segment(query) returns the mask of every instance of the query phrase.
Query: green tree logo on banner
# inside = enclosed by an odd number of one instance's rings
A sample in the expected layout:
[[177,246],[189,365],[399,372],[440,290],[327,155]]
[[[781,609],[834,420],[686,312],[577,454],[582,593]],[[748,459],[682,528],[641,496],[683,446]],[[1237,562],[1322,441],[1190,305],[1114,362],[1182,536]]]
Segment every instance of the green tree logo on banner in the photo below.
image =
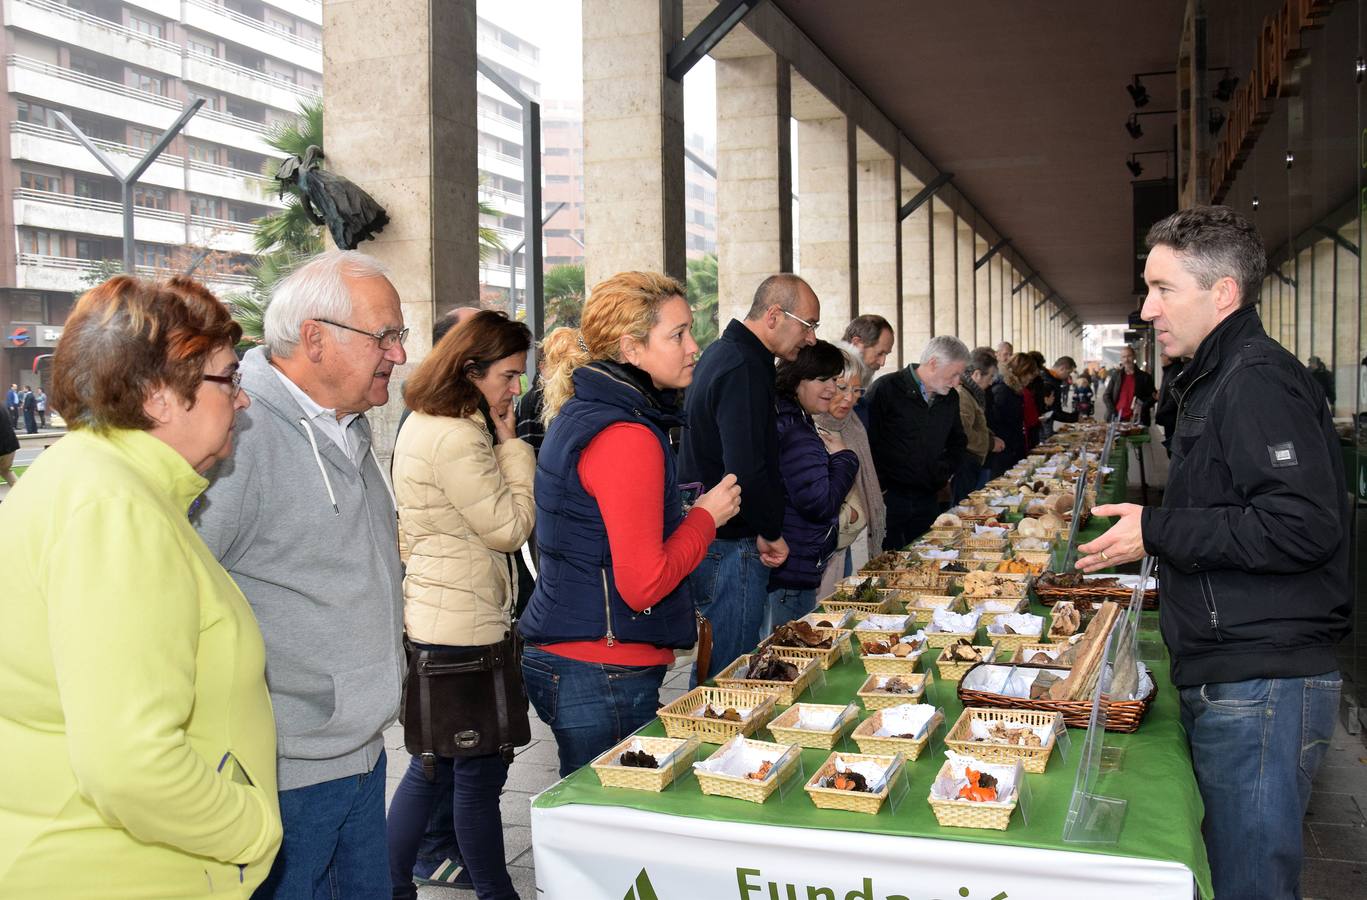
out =
[[623,900],[659,900],[646,871],[643,867],[635,880],[634,884],[625,894]]

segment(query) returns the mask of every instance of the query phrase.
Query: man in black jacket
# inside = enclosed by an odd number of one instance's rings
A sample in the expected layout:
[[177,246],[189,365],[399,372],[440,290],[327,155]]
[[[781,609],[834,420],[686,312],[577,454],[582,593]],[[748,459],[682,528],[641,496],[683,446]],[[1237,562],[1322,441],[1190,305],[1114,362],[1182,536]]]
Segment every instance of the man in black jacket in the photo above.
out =
[[1177,408],[1177,399],[1172,387],[1177,377],[1182,371],[1186,363],[1185,359],[1169,357],[1165,354],[1160,354],[1160,362],[1162,377],[1156,409],[1154,415],[1154,423],[1162,428],[1164,437],[1162,443],[1170,458],[1171,456],[1171,438],[1176,426]]
[[884,549],[900,549],[925,532],[940,511],[939,494],[961,467],[967,455],[967,441],[960,417],[957,386],[970,356],[965,343],[951,336],[937,336],[926,345],[921,362],[874,381],[868,395],[870,410],[870,447],[886,504],[887,526]]
[[1178,213],[1152,227],[1145,276],[1149,290],[1142,311],[1169,357],[1193,356],[1172,387],[1179,403],[1168,485],[1162,509],[1123,504],[1094,509],[1121,521],[1083,548],[1078,567],[1088,571],[1153,555],[1162,561],[1160,620],[1206,814],[1203,828],[1217,897],[1298,897],[1302,823],[1313,779],[1332,734],[1341,686],[1334,647],[1347,632],[1352,598],[1348,572],[1350,502],[1331,415],[1307,369],[1265,334],[1255,304],[1266,265],[1262,240],[1250,222],[1226,207],[1196,207]]
[[[1137,421],[1147,426],[1150,421],[1150,414],[1155,401],[1155,386],[1153,376],[1137,367],[1135,350],[1127,345],[1121,350],[1121,364],[1114,371],[1105,389],[1105,395],[1110,414],[1118,413],[1121,421]],[[1135,414],[1135,403],[1139,403],[1138,414]]]
[[687,420],[679,456],[680,481],[701,483],[705,491],[733,472],[742,488],[741,512],[720,528],[703,561],[689,577],[694,603],[712,625],[712,672],[718,671],[752,648],[760,630],[768,596],[768,569],[782,565],[789,552],[781,533],[785,498],[779,467],[774,357],[792,361],[803,346],[814,345],[820,312],[819,300],[804,280],[793,274],[772,275],[759,285],[745,321],[733,320],[700,357],[685,399]]

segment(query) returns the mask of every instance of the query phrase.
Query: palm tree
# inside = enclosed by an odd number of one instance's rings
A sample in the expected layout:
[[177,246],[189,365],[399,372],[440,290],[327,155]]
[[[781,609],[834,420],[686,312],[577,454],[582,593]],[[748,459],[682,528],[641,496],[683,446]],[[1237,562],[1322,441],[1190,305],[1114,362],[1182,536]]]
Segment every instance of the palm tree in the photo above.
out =
[[707,254],[702,257],[688,261],[687,287],[694,311],[693,335],[701,351],[718,337],[718,262],[715,254]]
[[557,265],[545,271],[543,278],[543,293],[546,322],[544,331],[549,332],[553,327],[578,327],[585,295],[585,273],[583,265]]
[[[258,252],[265,253],[283,249],[298,254],[310,254],[321,252],[324,246],[322,228],[308,219],[296,197],[287,194],[283,210],[263,216],[256,221],[257,228],[254,240]],[[309,146],[323,147],[323,103],[321,98],[301,100],[298,117],[277,123],[269,131],[265,141],[283,156],[303,156]],[[275,172],[279,165],[279,160],[269,160],[262,166],[262,176],[267,179],[267,192],[273,189]]]

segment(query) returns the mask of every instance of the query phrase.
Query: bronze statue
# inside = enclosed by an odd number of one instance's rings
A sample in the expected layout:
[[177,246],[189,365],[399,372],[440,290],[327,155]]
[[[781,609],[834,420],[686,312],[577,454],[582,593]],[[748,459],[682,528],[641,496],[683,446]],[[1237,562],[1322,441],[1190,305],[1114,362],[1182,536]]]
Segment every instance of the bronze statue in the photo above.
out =
[[347,179],[322,168],[323,150],[315,145],[310,145],[303,158],[291,156],[280,164],[275,177],[282,197],[287,190],[296,197],[304,214],[315,224],[327,226],[337,246],[342,249],[351,250],[381,231],[389,221],[386,211],[365,192]]

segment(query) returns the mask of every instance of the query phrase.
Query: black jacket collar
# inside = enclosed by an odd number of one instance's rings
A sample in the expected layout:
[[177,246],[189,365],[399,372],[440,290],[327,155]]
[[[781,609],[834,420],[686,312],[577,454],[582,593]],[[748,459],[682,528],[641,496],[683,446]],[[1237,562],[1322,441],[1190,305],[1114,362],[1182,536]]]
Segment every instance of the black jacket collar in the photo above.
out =
[[736,344],[739,350],[747,356],[762,363],[772,371],[775,366],[775,356],[741,320],[734,319],[729,322],[722,336]]
[[1221,322],[1203,340],[1191,360],[1181,371],[1174,382],[1174,387],[1183,389],[1202,376],[1219,368],[1222,359],[1239,343],[1250,338],[1265,334],[1256,306],[1246,305]]

